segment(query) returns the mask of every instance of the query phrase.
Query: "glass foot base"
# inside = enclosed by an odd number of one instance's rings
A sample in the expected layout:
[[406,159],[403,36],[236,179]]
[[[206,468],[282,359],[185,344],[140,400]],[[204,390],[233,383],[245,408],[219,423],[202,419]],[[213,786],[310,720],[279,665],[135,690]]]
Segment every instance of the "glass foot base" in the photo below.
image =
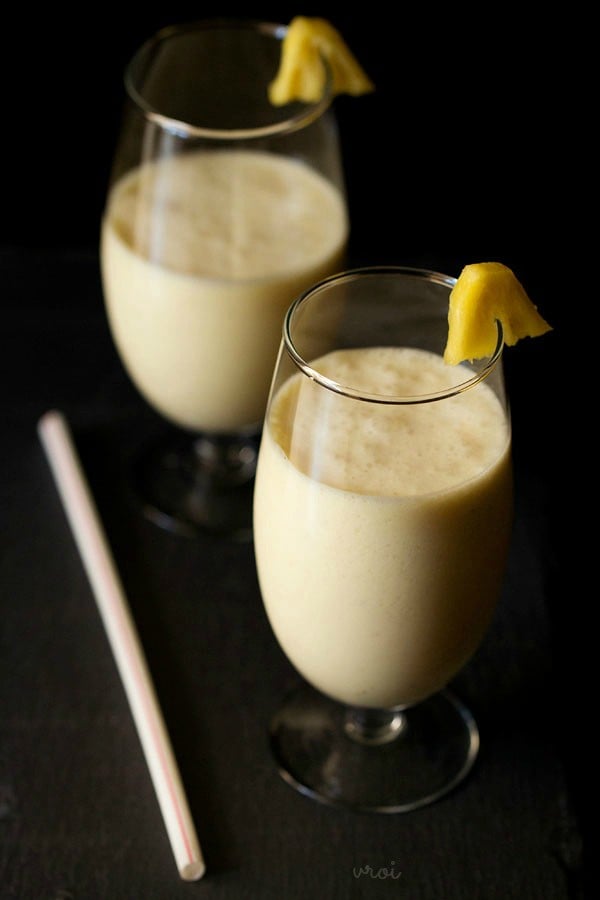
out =
[[365,812],[402,813],[433,803],[458,785],[471,770],[479,750],[479,734],[474,719],[466,707],[450,692],[444,691],[408,709],[388,713],[389,727],[367,730],[357,726],[360,711],[350,710],[320,694],[307,685],[303,685],[288,696],[271,723],[270,734],[271,747],[284,780],[301,793],[321,802]]
[[229,536],[239,540],[249,540],[252,536],[252,503],[258,443],[257,436],[232,440],[208,437],[189,438],[168,436],[145,448],[133,462],[133,481],[145,516],[159,526],[180,535],[194,536],[202,532],[212,532]]

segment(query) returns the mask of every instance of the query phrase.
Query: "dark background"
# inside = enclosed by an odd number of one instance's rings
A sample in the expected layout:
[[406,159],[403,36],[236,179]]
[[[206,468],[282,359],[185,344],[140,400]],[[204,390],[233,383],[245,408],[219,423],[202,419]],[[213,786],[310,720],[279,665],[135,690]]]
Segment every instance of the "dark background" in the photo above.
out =
[[499,259],[514,267],[545,311],[555,311],[555,265],[561,254],[563,235],[576,225],[563,219],[573,174],[566,171],[565,150],[572,141],[569,77],[574,65],[569,21],[546,14],[542,24],[512,12],[507,4],[487,6],[485,15],[462,13],[453,5],[441,10],[371,3],[357,7],[359,15],[329,4],[306,9],[283,4],[161,3],[78,8],[69,14],[52,4],[31,16],[27,8],[4,16],[2,61],[4,189],[9,208],[2,217],[1,241],[45,245],[95,244],[123,102],[122,71],[138,45],[160,27],[173,22],[218,15],[241,15],[286,22],[296,13],[325,16],[336,25],[377,86],[374,95],[357,99],[342,97],[335,102],[342,135],[353,220],[354,249],[377,262],[413,260],[427,253],[443,267],[446,260]]
[[463,13],[452,3],[440,10],[428,5],[407,8],[402,4],[356,4],[357,13],[329,4],[301,8],[284,4],[162,3],[73,8],[71,14],[52,4],[33,14],[26,8],[4,15],[1,72],[3,89],[0,146],[2,181],[1,248],[36,250],[41,256],[69,249],[96,252],[99,227],[123,105],[123,68],[140,43],[165,24],[213,16],[240,16],[287,22],[296,14],[324,16],[338,28],[376,85],[375,94],[360,98],[337,97],[335,105],[341,136],[352,224],[350,259],[357,264],[421,264],[456,275],[466,263],[495,259],[511,266],[554,331],[540,339],[522,342],[504,355],[513,415],[519,492],[535,492],[539,537],[546,547],[548,604],[555,639],[556,675],[548,690],[556,699],[558,740],[568,761],[577,807],[584,821],[591,805],[586,746],[588,730],[580,716],[587,698],[581,688],[591,678],[580,638],[591,627],[588,589],[577,575],[564,587],[572,562],[567,553],[572,534],[583,528],[580,507],[572,500],[566,437],[575,426],[565,402],[570,394],[562,361],[575,364],[568,335],[576,313],[575,270],[582,270],[580,212],[585,206],[579,70],[581,64],[580,39],[591,23],[549,12],[530,20],[504,3]]

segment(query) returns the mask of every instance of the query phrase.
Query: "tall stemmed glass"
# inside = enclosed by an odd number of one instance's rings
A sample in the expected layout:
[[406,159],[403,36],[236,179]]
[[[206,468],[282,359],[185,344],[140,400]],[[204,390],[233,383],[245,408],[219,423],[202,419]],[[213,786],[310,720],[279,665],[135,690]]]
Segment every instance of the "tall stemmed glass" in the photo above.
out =
[[340,268],[346,250],[348,223],[337,128],[330,106],[330,87],[318,103],[274,107],[268,100],[268,86],[278,69],[286,27],[264,23],[213,20],[167,28],[152,38],[136,54],[126,71],[127,104],[103,221],[101,259],[106,309],[115,344],[131,379],[149,404],[176,429],[139,461],[135,476],[147,513],[162,525],[188,533],[200,528],[245,535],[251,531],[251,502],[257,447],[285,311],[299,291]]
[[314,798],[360,810],[404,812],[434,801],[463,779],[475,761],[480,737],[472,714],[446,686],[474,654],[488,626],[501,590],[512,523],[511,440],[501,361],[503,343],[500,324],[496,349],[492,357],[451,368],[441,359],[448,333],[448,301],[455,279],[431,271],[391,267],[353,270],[324,280],[295,300],[287,315],[260,448],[255,488],[254,535],[257,568],[266,612],[282,649],[304,679],[276,714],[271,727],[272,746],[282,775],[295,787]]

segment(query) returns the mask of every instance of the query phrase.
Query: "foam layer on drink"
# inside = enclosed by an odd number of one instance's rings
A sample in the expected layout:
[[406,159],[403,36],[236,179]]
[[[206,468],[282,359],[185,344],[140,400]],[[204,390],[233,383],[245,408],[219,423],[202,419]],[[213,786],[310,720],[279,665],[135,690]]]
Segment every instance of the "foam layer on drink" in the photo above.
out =
[[[292,463],[303,472],[328,485],[363,494],[399,497],[441,491],[465,481],[487,469],[506,448],[507,426],[503,411],[494,393],[488,389],[469,390],[440,401],[401,405],[386,405],[358,401],[324,389],[305,377],[299,375],[287,384],[274,403],[270,418],[271,432]],[[467,380],[472,374],[462,366],[450,367],[437,355],[419,349],[383,347],[335,352],[314,362],[312,367],[322,375],[366,394],[378,395],[382,398],[400,397],[411,398],[443,392]],[[318,442],[314,439],[317,416],[321,423]]]
[[340,224],[345,218],[345,211],[335,188],[307,166],[296,160],[261,152],[231,151],[212,152],[204,151],[174,156],[143,166],[125,178],[115,192],[110,211],[112,225],[125,244],[144,257],[176,271],[190,275],[231,280],[266,278],[300,269],[339,250]]

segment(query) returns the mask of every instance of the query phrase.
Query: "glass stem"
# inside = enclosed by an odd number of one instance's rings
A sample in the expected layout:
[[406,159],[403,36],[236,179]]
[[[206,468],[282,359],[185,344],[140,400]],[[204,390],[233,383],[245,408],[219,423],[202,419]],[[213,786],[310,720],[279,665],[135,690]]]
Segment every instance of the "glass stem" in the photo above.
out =
[[406,725],[406,717],[400,709],[379,709],[371,708],[351,707],[346,711],[344,729],[347,735],[356,742],[364,745],[377,746],[388,743],[398,738]]
[[257,449],[253,440],[234,439],[217,436],[201,436],[194,441],[194,455],[195,469],[198,474],[206,475],[228,484],[244,483],[253,477],[256,465]]

